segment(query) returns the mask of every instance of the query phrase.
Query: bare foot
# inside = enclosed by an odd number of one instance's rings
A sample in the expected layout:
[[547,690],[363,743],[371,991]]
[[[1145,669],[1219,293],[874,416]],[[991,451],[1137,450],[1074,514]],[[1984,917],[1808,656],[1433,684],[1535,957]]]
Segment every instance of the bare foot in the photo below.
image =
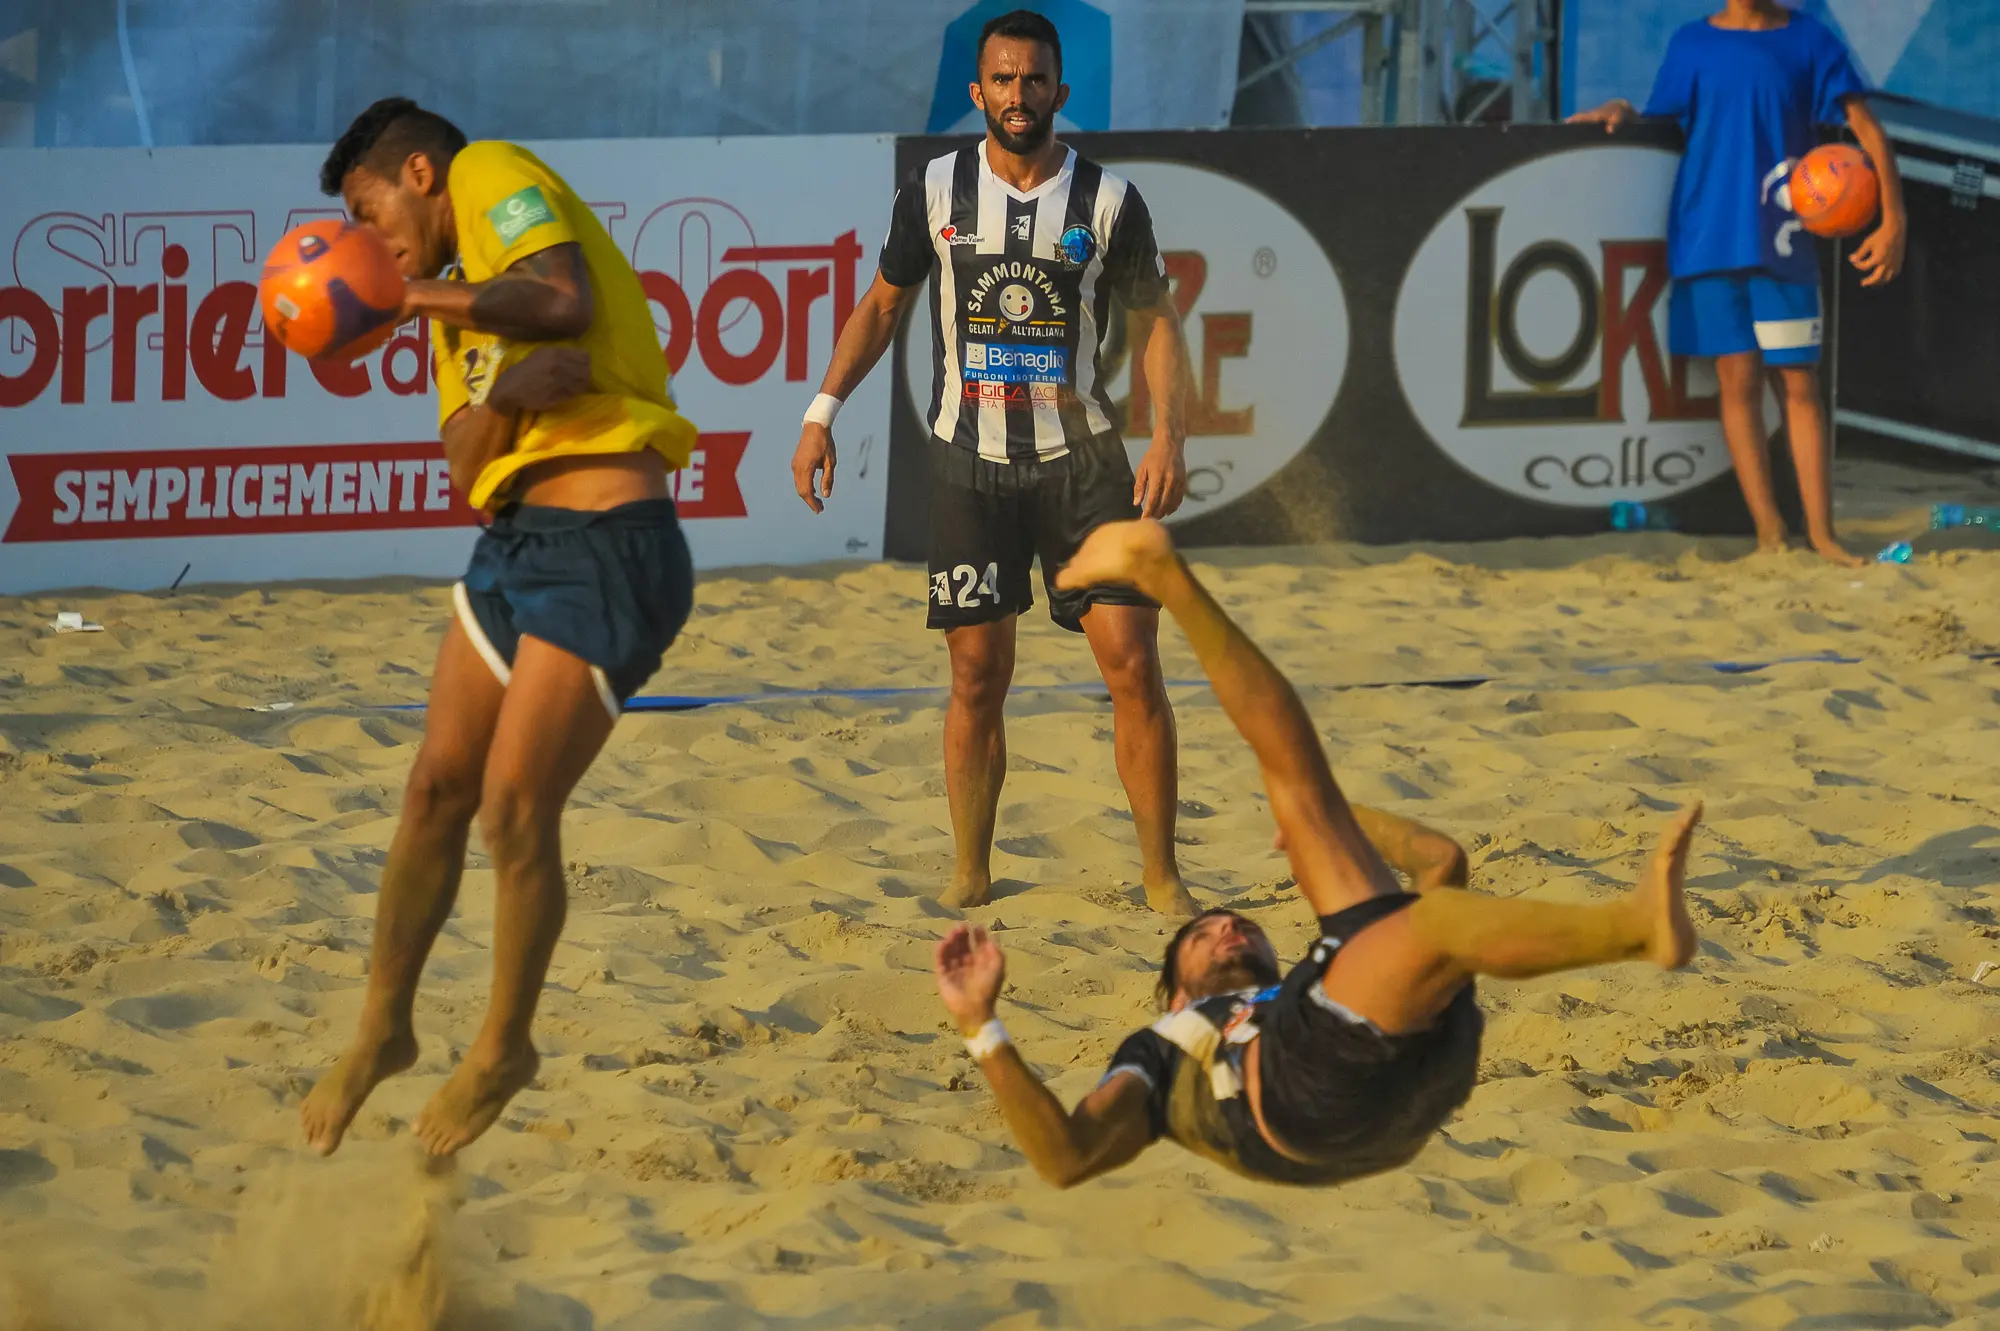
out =
[[379,1037],[361,1035],[330,1071],[322,1077],[307,1096],[301,1108],[301,1120],[309,1146],[323,1156],[333,1154],[356,1113],[379,1081],[409,1068],[417,1059],[418,1047],[415,1035],[406,1025]]
[[1838,567],[1851,568],[1865,567],[1870,561],[1848,550],[1831,536],[1820,538],[1812,538],[1811,545],[1815,553],[1828,562]]
[[447,1081],[431,1098],[417,1118],[413,1135],[432,1156],[449,1156],[481,1136],[493,1123],[512,1097],[532,1081],[539,1066],[539,1057],[531,1046],[492,1060],[470,1052]]
[[941,904],[960,909],[982,906],[987,904],[991,888],[990,876],[973,876],[961,874],[957,876],[944,892],[938,898]]
[[1165,915],[1179,917],[1191,917],[1199,914],[1200,908],[1176,874],[1170,879],[1158,884],[1147,884],[1144,889],[1148,907],[1155,912]]
[[1093,530],[1073,557],[1057,574],[1056,585],[1061,590],[1075,590],[1105,584],[1131,585],[1144,591],[1156,572],[1176,559],[1173,543],[1164,526],[1156,521],[1144,519],[1106,524]]
[[1684,900],[1684,877],[1692,835],[1701,817],[1703,805],[1698,800],[1676,818],[1644,872],[1634,894],[1634,903],[1643,913],[1648,934],[1645,957],[1667,970],[1684,966],[1694,955],[1698,939]]
[[1775,536],[1759,536],[1755,552],[1759,556],[1782,555],[1789,552],[1788,538],[1782,533]]

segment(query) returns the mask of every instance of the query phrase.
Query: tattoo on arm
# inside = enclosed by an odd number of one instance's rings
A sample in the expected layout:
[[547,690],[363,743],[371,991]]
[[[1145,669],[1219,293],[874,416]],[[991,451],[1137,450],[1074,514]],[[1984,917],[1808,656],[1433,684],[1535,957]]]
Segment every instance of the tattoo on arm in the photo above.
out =
[[478,329],[516,340],[547,341],[578,337],[588,329],[594,314],[593,294],[580,246],[571,241],[523,257],[498,277],[479,285],[470,303],[470,314]]

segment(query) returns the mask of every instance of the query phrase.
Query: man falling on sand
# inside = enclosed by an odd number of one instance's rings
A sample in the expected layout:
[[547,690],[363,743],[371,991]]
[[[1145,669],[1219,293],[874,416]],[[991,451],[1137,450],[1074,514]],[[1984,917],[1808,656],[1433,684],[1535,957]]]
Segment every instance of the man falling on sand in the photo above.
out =
[[[1030,568],[1039,555],[1054,622],[1086,637],[1113,701],[1116,761],[1140,843],[1146,901],[1158,912],[1194,914],[1174,853],[1177,783],[1174,723],[1157,654],[1158,608],[1126,587],[1058,588],[1052,578],[1093,528],[1110,520],[1171,515],[1183,501],[1187,354],[1147,208],[1135,188],[1054,138],[1055,116],[1066,100],[1059,35],[1045,16],[1021,9],[986,22],[975,48],[979,80],[970,90],[988,125],[983,143],[937,158],[897,193],[877,277],[844,327],[793,458],[794,486],[814,513],[831,497],[835,473],[834,414],[892,343],[901,317],[929,283],[936,320],[932,353],[934,393],[925,418],[933,436],[928,626],[945,633],[952,687],[944,727],[946,782],[957,864],[942,900],[959,908],[985,904],[991,887],[991,849],[1006,760],[1003,708],[1013,673],[1017,618],[1034,604]],[[1101,365],[1113,294],[1131,315],[1133,376],[1144,375],[1157,409],[1151,446],[1135,472],[1126,455]]]
[[[1321,939],[1282,980],[1274,948],[1259,927],[1231,911],[1211,910],[1181,928],[1166,952],[1157,992],[1170,1015],[1124,1041],[1098,1087],[1068,1112],[1016,1053],[993,1011],[1004,980],[1004,958],[985,930],[959,925],[936,947],[935,974],[941,998],[988,1078],[1010,1130],[1039,1175],[1064,1188],[1122,1167],[1162,1135],[1249,1178],[1327,1186],[1405,1164],[1468,1097],[1476,1080],[1482,1023],[1472,984],[1479,974],[1519,979],[1629,959],[1675,969],[1691,959],[1697,941],[1682,898],[1685,863],[1700,804],[1681,812],[1633,891],[1613,903],[1580,906],[1491,898],[1466,892],[1465,856],[1449,839],[1405,820],[1348,805],[1329,770],[1312,722],[1291,686],[1199,584],[1156,522],[1099,527],[1057,578],[1058,586],[1128,585],[1160,603],[1183,628],[1222,706],[1254,751],[1299,889],[1319,919]],[[1390,863],[1408,875],[1415,892],[1399,892]]]
[[468,141],[451,123],[403,99],[384,99],[363,112],[329,153],[321,185],[385,238],[408,282],[405,314],[431,319],[443,440],[455,487],[494,517],[476,544],[435,666],[424,734],[380,883],[367,994],[355,1042],[306,1098],[301,1119],[310,1145],[330,1154],[375,1084],[416,1061],[413,1002],[426,957],[452,907],[475,814],[495,872],[494,989],[484,1025],[449,1079],[419,1114],[414,1135],[432,1154],[451,1154],[484,1132],[537,1068],[530,1024],[567,908],[558,823],[568,796],[610,734],[624,702],[654,673],[692,608],[693,569],[667,486],[667,471],[686,463],[696,431],[676,410],[650,309],[638,278],[589,209],[542,161],[512,143]]

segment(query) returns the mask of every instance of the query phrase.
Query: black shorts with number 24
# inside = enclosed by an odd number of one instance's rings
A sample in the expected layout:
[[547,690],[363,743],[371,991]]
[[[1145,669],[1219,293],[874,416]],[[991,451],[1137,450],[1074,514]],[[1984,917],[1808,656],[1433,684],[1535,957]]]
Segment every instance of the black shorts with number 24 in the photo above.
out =
[[929,628],[946,629],[992,622],[1029,610],[1034,604],[1030,568],[1038,555],[1053,620],[1066,630],[1082,632],[1081,618],[1092,604],[1153,607],[1155,603],[1129,587],[1105,586],[1079,591],[1059,591],[1053,579],[1095,527],[1140,516],[1133,502],[1134,474],[1121,439],[1114,432],[1080,442],[1053,460],[999,463],[945,441],[935,441],[929,576]]

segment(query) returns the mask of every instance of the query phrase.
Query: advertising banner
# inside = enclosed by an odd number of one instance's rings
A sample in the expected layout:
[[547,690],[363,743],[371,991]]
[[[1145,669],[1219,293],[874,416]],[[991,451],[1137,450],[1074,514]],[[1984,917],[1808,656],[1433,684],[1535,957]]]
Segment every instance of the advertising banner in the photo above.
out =
[[[1202,544],[1479,539],[1603,531],[1613,502],[1665,503],[1683,531],[1749,530],[1719,426],[1712,371],[1668,355],[1665,226],[1678,145],[1672,131],[1641,127],[1608,144],[1600,128],[1434,128],[1074,135],[1077,149],[1131,180],[1148,202],[1192,359],[1188,501],[1174,520],[1185,542]],[[921,302],[899,354],[888,552],[921,558],[927,538],[922,492],[933,447],[920,415],[930,396],[929,303]],[[1134,384],[1127,341],[1113,337],[1104,361],[1135,461],[1150,442],[1152,411],[1143,379]],[[964,140],[909,139],[897,147],[902,175]]]
[[[263,256],[289,227],[341,212],[316,190],[321,146],[0,152],[0,460],[0,594],[79,584],[141,589],[192,582],[460,573],[477,518],[448,487],[424,329],[414,321],[384,347],[349,366],[306,363],[263,334],[254,291]],[[568,142],[532,145],[589,203],[642,275],[682,409],[702,430],[694,461],[673,479],[697,563],[703,567],[879,556],[886,488],[889,385],[880,378],[856,391],[845,409],[841,505],[816,523],[799,523],[788,468],[800,421],[887,227],[892,142],[880,137]]]

